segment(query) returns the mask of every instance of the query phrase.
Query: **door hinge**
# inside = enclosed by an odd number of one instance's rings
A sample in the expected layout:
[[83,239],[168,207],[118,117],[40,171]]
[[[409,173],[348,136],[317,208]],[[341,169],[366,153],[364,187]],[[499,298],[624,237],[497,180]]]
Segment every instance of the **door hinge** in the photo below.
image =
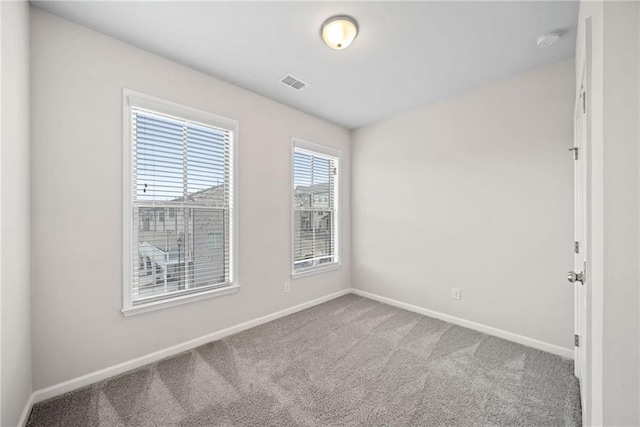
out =
[[579,343],[580,339],[579,341],[579,335],[575,334],[574,337],[574,345],[575,347],[579,347],[580,346]]
[[569,151],[573,151],[574,153],[574,160],[578,160],[578,147],[573,147],[569,149]]
[[580,246],[578,241],[575,241],[574,244],[574,249],[575,253],[579,253],[580,251]]
[[586,113],[586,93],[584,90],[582,93],[582,98],[583,114]]

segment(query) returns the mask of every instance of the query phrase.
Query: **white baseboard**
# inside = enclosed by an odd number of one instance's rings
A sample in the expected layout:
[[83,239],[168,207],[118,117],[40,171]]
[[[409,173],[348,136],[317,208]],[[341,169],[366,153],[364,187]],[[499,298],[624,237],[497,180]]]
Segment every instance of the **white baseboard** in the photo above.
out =
[[34,404],[35,393],[31,393],[23,409],[22,413],[18,422],[17,426],[25,426],[28,420],[28,418],[31,412],[31,409]]
[[352,288],[351,293],[403,309],[421,314],[481,332],[521,344],[530,347],[567,358],[574,359],[574,354],[573,349],[564,348],[559,346],[541,341],[521,335],[499,329],[445,314],[378,295]]
[[203,336],[162,350],[128,361],[94,372],[42,389],[34,391],[31,395],[26,404],[19,422],[18,426],[23,427],[26,423],[31,410],[34,404],[118,375],[143,366],[192,349],[208,343],[269,322],[317,305],[350,293],[352,289],[346,289],[261,317]]

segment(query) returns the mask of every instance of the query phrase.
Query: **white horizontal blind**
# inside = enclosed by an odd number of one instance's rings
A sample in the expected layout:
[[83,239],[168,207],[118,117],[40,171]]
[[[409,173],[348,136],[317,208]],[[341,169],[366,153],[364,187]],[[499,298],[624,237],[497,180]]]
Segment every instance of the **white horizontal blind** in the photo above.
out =
[[233,177],[232,168],[233,131],[138,107],[131,106],[132,156],[132,271],[131,301],[135,305],[232,284]]
[[338,187],[338,175],[339,161],[338,157],[295,146],[294,145],[293,164],[294,223],[293,254],[293,272],[297,273],[329,266],[339,262],[338,241]]

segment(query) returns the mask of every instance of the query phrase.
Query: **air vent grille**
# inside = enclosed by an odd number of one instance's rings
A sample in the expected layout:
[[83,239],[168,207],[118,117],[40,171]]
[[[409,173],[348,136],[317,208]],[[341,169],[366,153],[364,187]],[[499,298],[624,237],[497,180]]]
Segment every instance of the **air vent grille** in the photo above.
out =
[[308,86],[308,84],[300,79],[290,74],[286,74],[282,79],[281,77],[280,82],[297,91],[301,91],[302,90]]

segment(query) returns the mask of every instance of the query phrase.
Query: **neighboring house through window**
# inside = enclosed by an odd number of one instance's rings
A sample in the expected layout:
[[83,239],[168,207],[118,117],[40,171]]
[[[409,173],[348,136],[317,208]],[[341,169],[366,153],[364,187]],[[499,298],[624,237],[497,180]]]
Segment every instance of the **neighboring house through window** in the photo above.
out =
[[293,145],[293,257],[292,263],[293,275],[309,272],[336,266],[340,263],[338,247],[339,215],[339,152],[332,149],[300,140],[294,138]]
[[171,301],[234,287],[234,266],[233,152],[236,122],[194,109],[125,90],[125,178],[125,233],[124,312],[134,312],[137,307],[158,306]]

